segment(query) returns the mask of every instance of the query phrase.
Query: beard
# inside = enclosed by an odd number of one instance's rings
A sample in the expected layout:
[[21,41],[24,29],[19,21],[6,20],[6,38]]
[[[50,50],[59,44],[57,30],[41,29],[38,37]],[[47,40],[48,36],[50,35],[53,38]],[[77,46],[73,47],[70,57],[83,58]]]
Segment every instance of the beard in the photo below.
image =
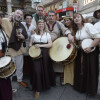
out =
[[14,17],[14,20],[20,22],[22,21],[22,18],[20,18]]

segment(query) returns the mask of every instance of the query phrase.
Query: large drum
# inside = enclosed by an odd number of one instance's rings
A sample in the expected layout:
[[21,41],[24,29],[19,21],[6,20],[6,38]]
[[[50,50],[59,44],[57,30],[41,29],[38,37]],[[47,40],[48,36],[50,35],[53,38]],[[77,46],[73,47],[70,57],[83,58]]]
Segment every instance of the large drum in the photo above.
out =
[[57,39],[53,42],[53,46],[49,49],[49,54],[51,59],[56,62],[65,62],[63,63],[68,64],[72,62],[73,62],[73,61],[77,55],[77,51],[75,46],[73,44],[69,44],[68,38],[66,37],[61,37]]
[[41,54],[41,50],[42,49],[38,48],[39,49],[35,48],[34,44],[31,48],[30,46],[29,53],[29,55],[33,58],[39,58]]
[[1,57],[0,60],[0,78],[6,78],[12,75],[15,71],[16,70],[14,65],[12,61],[10,56],[3,56],[5,57]]

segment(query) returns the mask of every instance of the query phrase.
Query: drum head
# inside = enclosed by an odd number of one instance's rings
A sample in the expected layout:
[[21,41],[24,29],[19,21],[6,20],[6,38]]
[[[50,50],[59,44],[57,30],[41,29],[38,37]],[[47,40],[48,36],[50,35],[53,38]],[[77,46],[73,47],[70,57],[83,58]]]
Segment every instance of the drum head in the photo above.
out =
[[57,62],[59,62],[63,61],[69,57],[73,50],[73,46],[74,45],[70,44],[72,46],[68,49],[66,46],[70,43],[69,42],[67,37],[61,37],[57,39],[53,42],[53,46],[49,49],[49,54],[51,59]]
[[40,56],[41,52],[40,48],[36,49],[35,46],[31,46],[33,47],[30,47],[29,51],[29,55],[34,58],[36,58]]
[[10,63],[11,61],[11,57],[9,56],[3,56],[5,57],[1,57],[0,60],[0,68],[4,67]]
[[[83,50],[84,49],[88,47],[91,47],[91,45],[93,41],[92,39],[84,39],[81,44]],[[95,48],[91,50],[91,52],[95,50]]]

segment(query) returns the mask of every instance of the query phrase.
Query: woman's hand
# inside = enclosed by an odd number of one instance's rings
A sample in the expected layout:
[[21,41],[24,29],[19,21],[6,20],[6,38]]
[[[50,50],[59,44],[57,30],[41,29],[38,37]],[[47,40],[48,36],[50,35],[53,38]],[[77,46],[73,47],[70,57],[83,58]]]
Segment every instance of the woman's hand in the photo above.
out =
[[74,37],[70,34],[68,34],[68,39],[70,43],[74,43]]
[[90,47],[83,49],[85,53],[90,53],[91,51],[91,47]]
[[39,44],[35,44],[35,48],[37,49],[41,47],[40,46]]

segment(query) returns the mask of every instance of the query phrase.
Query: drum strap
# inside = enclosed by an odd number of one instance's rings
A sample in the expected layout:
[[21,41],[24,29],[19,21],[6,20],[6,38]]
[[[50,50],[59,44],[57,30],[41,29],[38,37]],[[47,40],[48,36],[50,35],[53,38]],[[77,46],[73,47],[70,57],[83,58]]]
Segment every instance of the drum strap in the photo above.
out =
[[1,32],[3,36],[5,41],[2,43],[2,52],[5,53],[7,49],[7,40],[5,35],[4,34],[3,30],[1,28]]
[[59,22],[56,21],[57,26],[60,32],[60,35],[64,35],[62,33],[61,27],[59,23]]

